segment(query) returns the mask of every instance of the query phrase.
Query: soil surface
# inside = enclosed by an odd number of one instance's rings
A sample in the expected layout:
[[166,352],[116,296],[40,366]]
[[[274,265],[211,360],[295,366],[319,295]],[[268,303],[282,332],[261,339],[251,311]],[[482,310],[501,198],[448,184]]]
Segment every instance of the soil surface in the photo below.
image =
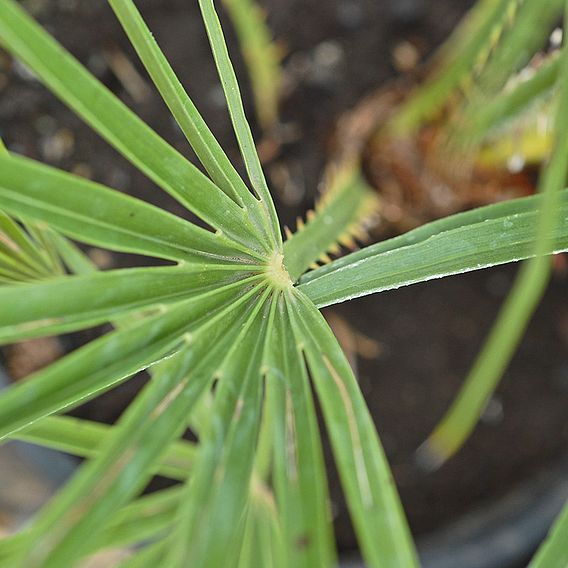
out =
[[[432,531],[472,508],[493,499],[554,461],[567,448],[568,428],[565,418],[568,399],[568,307],[566,303],[567,272],[559,269],[521,347],[476,432],[457,456],[435,473],[421,472],[414,464],[414,452],[442,416],[468,370],[514,277],[515,267],[504,267],[414,286],[337,306],[325,312],[352,358],[394,472],[410,522],[417,535]],[[471,0],[264,0],[270,26],[284,50],[285,84],[282,105],[281,147],[266,165],[283,223],[293,226],[295,217],[314,204],[337,118],[397,74],[397,47],[409,41],[423,60],[446,37]],[[0,52],[0,133],[10,149],[89,177],[162,206],[180,215],[191,217],[131,166],[33,79],[29,72]],[[110,88],[183,153],[192,156],[183,137],[150,86],[105,0],[24,0],[41,22]],[[185,0],[141,0],[137,3],[177,73],[231,157],[238,156],[196,4]],[[140,376],[76,411],[84,417],[114,422],[145,379]],[[338,538],[343,550],[356,546],[335,473],[330,465]],[[130,265],[148,261],[131,257],[113,257],[94,251],[100,265]],[[239,78],[246,77],[231,28],[224,19]],[[249,88],[243,80],[248,115],[253,116]],[[141,72],[134,80],[127,59]]]

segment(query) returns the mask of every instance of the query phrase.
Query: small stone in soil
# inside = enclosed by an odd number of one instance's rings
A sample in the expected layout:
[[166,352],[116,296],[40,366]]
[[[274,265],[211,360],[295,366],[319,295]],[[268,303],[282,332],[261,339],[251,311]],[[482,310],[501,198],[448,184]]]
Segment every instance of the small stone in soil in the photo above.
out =
[[498,397],[492,397],[488,402],[480,418],[481,422],[482,422],[488,425],[494,426],[502,422],[504,416],[503,405],[501,401]]

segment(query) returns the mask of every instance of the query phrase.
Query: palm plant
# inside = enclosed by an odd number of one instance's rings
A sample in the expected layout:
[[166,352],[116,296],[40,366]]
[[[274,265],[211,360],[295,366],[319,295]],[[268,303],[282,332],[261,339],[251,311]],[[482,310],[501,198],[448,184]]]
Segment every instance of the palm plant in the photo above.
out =
[[[529,257],[540,267],[546,255],[568,249],[568,190],[563,190],[567,166],[568,53],[563,50],[555,84],[560,91],[553,153],[542,180],[544,194],[497,204],[448,217],[314,268],[357,224],[371,195],[358,175],[341,177],[301,230],[282,240],[278,218],[243,109],[239,89],[212,0],[198,0],[249,181],[239,176],[172,71],[132,0],[108,0],[148,72],[208,175],[204,174],[153,132],[32,20],[14,0],[3,0],[0,12],[0,44],[29,67],[61,99],[140,170],[206,224],[206,229],[101,185],[6,152],[0,155],[1,242],[18,255],[5,254],[20,275],[28,257],[45,259],[44,249],[26,237],[16,219],[46,231],[52,265],[46,263],[41,278],[26,273],[26,278],[3,278],[0,293],[0,339],[3,343],[79,330],[110,321],[115,329],[6,390],[0,398],[0,438],[33,441],[91,458],[22,532],[0,542],[0,565],[14,567],[67,567],[108,546],[142,545],[122,566],[331,566],[336,561],[315,397],[321,409],[364,558],[370,566],[416,566],[416,554],[380,442],[353,372],[318,308],[375,292]],[[65,411],[114,387],[145,368],[153,377],[115,426],[104,426],[59,415]],[[68,238],[114,251],[134,253],[169,261],[169,266],[96,271]],[[567,523],[565,514],[535,566],[560,566]],[[177,487],[141,497],[141,492],[156,471],[182,482]],[[198,437],[198,444],[178,440],[188,425]],[[68,274],[49,268],[64,265]]]

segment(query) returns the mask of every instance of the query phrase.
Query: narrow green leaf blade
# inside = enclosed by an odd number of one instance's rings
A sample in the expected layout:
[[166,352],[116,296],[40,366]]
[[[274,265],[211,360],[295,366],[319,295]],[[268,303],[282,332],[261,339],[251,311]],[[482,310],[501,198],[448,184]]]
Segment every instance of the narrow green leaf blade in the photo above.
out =
[[102,450],[95,459],[86,463],[72,480],[40,514],[30,530],[35,546],[13,565],[17,566],[54,568],[74,565],[87,550],[89,541],[102,531],[105,521],[136,495],[146,484],[169,443],[181,434],[186,424],[186,416],[209,384],[220,357],[231,345],[250,309],[254,290],[235,301],[223,302],[220,307],[184,338],[184,345],[175,356],[159,364],[152,379],[125,412]]
[[30,67],[46,85],[96,131],[159,186],[216,229],[221,229],[230,238],[243,245],[259,249],[257,240],[251,232],[248,214],[195,167],[134,114],[38,25],[25,12],[14,0],[3,0],[0,15],[0,44]]
[[20,282],[40,280],[48,276],[45,272],[31,267],[27,263],[22,262],[20,258],[15,258],[13,254],[8,253],[0,247],[0,269],[7,277],[12,279],[15,282]]
[[77,176],[65,173],[26,158],[13,156],[0,156],[0,197],[3,209],[13,214],[43,221],[64,234],[87,243],[122,252],[131,252],[174,260],[199,261],[214,260],[235,261],[248,257],[221,237],[146,203]]
[[550,92],[555,84],[558,76],[560,65],[560,60],[557,53],[553,53],[528,78],[523,80],[519,78],[517,83],[482,104],[469,104],[467,115],[459,126],[461,132],[457,133],[459,143],[462,139],[467,144],[472,144],[482,139],[487,133],[499,128],[516,116],[525,111],[530,112],[534,103]]
[[477,79],[479,95],[486,100],[503,87],[512,74],[527,64],[538,51],[546,48],[549,37],[557,22],[562,17],[565,0],[548,0],[544,2],[529,1],[514,2],[514,14],[509,17],[512,24],[506,26],[498,43],[494,46],[483,72]]
[[160,536],[165,536],[171,529],[180,500],[183,488],[180,484],[173,487],[142,496],[121,509],[105,527],[94,543],[90,543],[90,550],[94,551],[102,548],[117,547],[124,547],[143,543],[149,540],[153,540]]
[[222,0],[224,5],[230,17],[239,41],[240,50],[245,61],[255,101],[255,110],[259,121],[264,130],[274,129],[278,122],[278,107],[282,82],[282,71],[280,65],[281,49],[273,40],[271,31],[267,23],[265,9],[254,0]]
[[215,395],[215,402],[208,431],[201,434],[199,456],[192,482],[188,485],[179,512],[174,543],[166,564],[173,567],[192,565],[209,568],[226,566],[227,557],[238,556],[242,542],[244,514],[248,499],[261,414],[261,365],[266,338],[269,333],[271,317],[267,312],[269,308],[265,294],[257,303],[240,335],[222,363],[218,373],[221,379]]
[[283,551],[283,545],[278,516],[271,493],[267,491],[252,491],[247,510],[247,516],[241,552],[238,562],[237,568],[285,568],[290,565],[286,563]]
[[[199,389],[180,389],[187,372],[187,351],[183,348],[176,356],[161,364],[153,379],[126,411],[101,454],[83,466],[76,475],[40,513],[30,530],[30,537],[34,542],[34,547],[22,551],[19,558],[13,559],[13,567],[39,567],[72,566],[77,564],[89,541],[96,537],[113,511],[126,503],[140,490],[145,478],[142,474],[154,457],[159,456],[164,446],[184,429],[183,421],[169,420],[169,412],[177,405],[190,407],[193,398],[199,395]],[[168,412],[159,412],[162,406]]]
[[279,227],[279,222],[271,195],[267,185],[250,127],[245,115],[243,104],[237,79],[228,53],[221,26],[215,8],[213,0],[198,0],[221,82],[227,102],[233,126],[251,183],[263,205],[273,246],[276,251],[280,251],[282,246],[282,240]]
[[310,384],[300,346],[301,338],[295,340],[285,299],[282,295],[279,299],[271,347],[268,358],[268,373],[266,383],[267,395],[271,404],[271,418],[273,434],[273,479],[285,544],[283,565],[310,568],[314,566],[326,567],[336,565],[336,559],[332,535],[332,527],[326,476],[320,437]]
[[414,91],[407,102],[402,106],[392,122],[393,129],[403,134],[420,127],[423,122],[432,118],[448,100],[451,94],[470,77],[477,65],[485,63],[496,41],[498,41],[510,18],[511,12],[519,2],[515,0],[482,0],[475,3],[473,8],[445,43],[438,55],[437,65],[429,80]]
[[199,159],[215,183],[238,203],[243,204],[256,216],[259,212],[259,204],[254,198],[238,174],[184,89],[141,16],[132,0],[109,0],[110,4],[163,98]]
[[290,299],[296,337],[302,340],[308,365],[322,409],[347,501],[363,555],[368,565],[377,568],[409,568],[418,566],[415,550],[388,464],[371,417],[352,371],[337,341],[323,317],[311,302],[302,294],[295,292]]
[[[124,507],[106,522],[100,533],[89,539],[87,545],[87,554],[91,554],[104,549],[126,547],[144,543],[149,539],[154,539],[165,534],[173,523],[180,498],[182,486],[175,487],[142,496]],[[8,565],[13,566],[14,559],[24,554],[26,549],[33,547],[33,534],[28,527],[22,532],[0,540],[0,565]]]
[[126,329],[113,332],[81,348],[25,380],[3,391],[0,397],[0,439],[40,418],[74,405],[110,388],[137,372],[146,368],[179,348],[184,333],[188,332],[204,318],[208,319],[222,301],[233,301],[248,288],[245,283],[236,287],[232,286],[166,307],[161,314],[148,318]]
[[568,564],[568,503],[567,503],[550,531],[548,536],[529,565],[529,568],[565,568]]
[[[47,263],[45,258],[35,245],[32,239],[16,221],[0,210],[0,244],[5,246],[17,254],[16,258],[19,258],[29,266],[36,269],[39,273],[46,273],[50,267]],[[0,246],[1,250],[4,247]]]
[[[532,196],[484,207],[427,224],[400,237],[381,242],[346,256],[308,274],[302,279],[299,288],[319,307],[329,305],[365,295],[433,279],[533,257],[535,253],[534,245],[537,237],[537,220],[543,204],[541,196]],[[568,190],[559,191],[557,216],[560,221],[548,230],[539,254],[551,254],[568,250]]]
[[229,285],[251,276],[252,272],[244,272],[234,265],[195,265],[176,267],[161,267],[122,269],[103,272],[96,272],[83,276],[69,276],[52,279],[44,282],[2,287],[0,291],[0,303],[2,310],[0,317],[0,345],[39,336],[54,335],[86,328],[111,321],[121,315],[156,307],[200,295],[225,285]]
[[78,246],[68,239],[55,231],[51,230],[51,237],[62,261],[70,273],[78,275],[88,275],[97,272],[98,268],[95,264]]
[[[10,438],[46,447],[85,458],[90,458],[98,455],[112,434],[114,427],[102,423],[66,416],[48,416],[14,433]],[[153,472],[162,476],[182,481],[186,479],[195,457],[196,447],[189,442],[179,441],[169,445],[161,461]]]

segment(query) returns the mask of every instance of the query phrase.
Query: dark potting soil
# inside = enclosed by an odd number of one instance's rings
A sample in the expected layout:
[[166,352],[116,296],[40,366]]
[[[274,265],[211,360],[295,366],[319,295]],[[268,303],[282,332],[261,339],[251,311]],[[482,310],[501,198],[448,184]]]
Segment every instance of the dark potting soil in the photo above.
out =
[[[343,304],[325,311],[354,364],[387,453],[411,524],[418,535],[453,521],[457,515],[498,497],[556,460],[566,448],[568,429],[565,418],[568,399],[568,308],[564,300],[568,275],[560,267],[503,382],[476,431],[461,452],[437,472],[423,472],[414,465],[414,452],[447,408],[467,372],[514,277],[515,267],[500,268],[418,285]],[[472,0],[264,0],[272,30],[283,47],[285,79],[279,150],[266,165],[283,223],[295,226],[294,218],[312,206],[337,119],[365,96],[396,75],[395,55],[402,41],[410,42],[423,58],[444,39]],[[140,174],[33,79],[27,70],[0,53],[0,134],[13,151],[71,170],[191,218],[181,207]],[[144,119],[185,154],[192,156],[184,139],[157,95],[130,70],[124,56],[141,68],[105,0],[29,0],[23,2],[53,34]],[[140,0],[136,2],[181,79],[231,157],[237,162],[237,151],[196,4],[185,0]],[[75,411],[83,417],[110,422],[116,419],[143,383],[141,376]],[[356,545],[332,464],[328,455],[338,538],[343,550]],[[106,265],[133,265],[147,260],[96,252],[97,260]],[[246,75],[230,25],[224,20],[239,78]],[[253,116],[248,82],[242,80],[249,117]]]

